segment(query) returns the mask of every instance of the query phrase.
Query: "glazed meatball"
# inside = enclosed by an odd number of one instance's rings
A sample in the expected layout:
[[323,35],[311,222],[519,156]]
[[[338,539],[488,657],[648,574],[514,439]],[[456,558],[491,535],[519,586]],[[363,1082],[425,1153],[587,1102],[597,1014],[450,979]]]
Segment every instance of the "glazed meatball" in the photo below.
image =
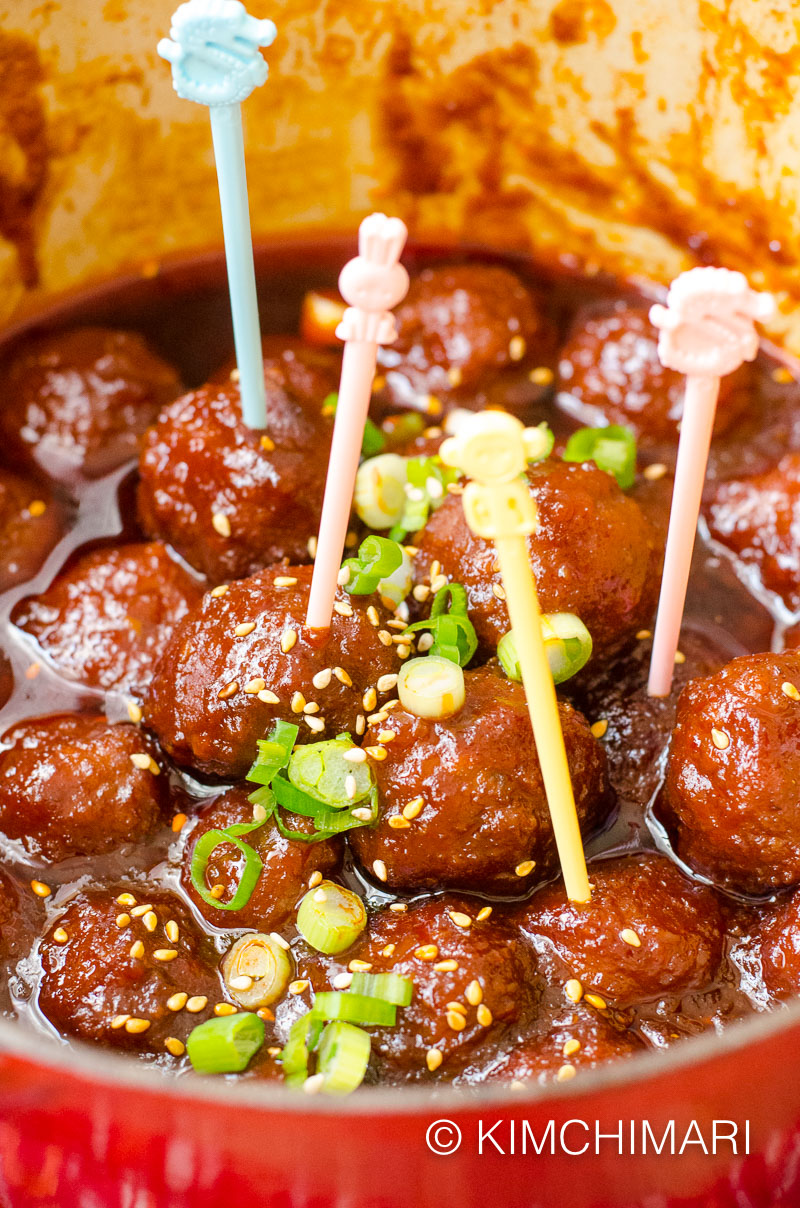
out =
[[[538,367],[552,358],[554,336],[531,292],[512,271],[498,266],[466,265],[424,269],[413,281],[405,301],[395,310],[398,340],[378,352],[386,377],[385,395],[394,405],[419,408],[430,395],[446,404],[479,407],[487,402],[487,391],[503,371],[533,365]],[[519,403],[530,402],[537,392],[526,371]],[[514,410],[515,394],[513,387],[504,400]]]
[[737,658],[714,675],[692,681],[680,695],[666,776],[665,805],[669,822],[674,826],[677,852],[692,868],[719,884],[744,893],[759,894],[800,881],[800,817],[798,813],[798,785],[800,781],[800,654],[795,652],[753,654]]
[[20,349],[0,374],[0,395],[4,401],[0,414],[0,430],[14,456],[35,464],[51,477],[63,482],[103,475],[136,455],[140,436],[155,419],[161,407],[175,397],[182,388],[176,371],[149,348],[143,337],[135,333],[90,327],[34,339]]
[[[201,605],[178,625],[156,669],[146,702],[146,718],[163,746],[179,764],[192,766],[205,773],[232,779],[244,777],[256,755],[257,740],[264,737],[279,717],[300,725],[300,740],[314,741],[346,731],[356,734],[363,728],[363,694],[401,665],[386,629],[374,627],[366,610],[374,606],[373,620],[384,616],[368,597],[339,593],[330,631],[314,633],[303,628],[313,568],[276,566],[206,595]],[[303,712],[303,702],[320,705],[317,713]]]
[[0,592],[34,577],[61,536],[62,526],[61,511],[48,492],[29,480],[0,468],[0,549],[2,553],[0,564]]
[[95,714],[62,714],[23,722],[4,733],[0,750],[0,829],[8,838],[19,840],[30,857],[53,863],[75,855],[94,856],[146,838],[159,824],[167,799],[166,776],[158,771],[153,743],[132,724],[108,725],[104,718]]
[[307,561],[309,538],[317,536],[329,456],[332,421],[321,412],[324,398],[336,385],[335,377],[303,362],[277,358],[266,363],[267,405],[267,432],[256,431],[243,424],[238,386],[232,383],[210,385],[181,397],[163,411],[158,423],[146,434],[140,465],[139,514],[146,533],[171,543],[190,564],[216,581],[244,577],[280,559]]
[[553,982],[579,981],[585,991],[598,994],[611,1005],[622,1008],[647,1000],[704,986],[711,980],[722,956],[724,924],[714,892],[687,879],[672,862],[661,856],[651,855],[598,862],[589,867],[593,895],[588,905],[570,903],[560,882],[540,890],[518,913],[521,926],[536,948],[542,968]]
[[[387,909],[372,917],[361,941],[347,952],[345,962],[355,958],[371,963],[373,973],[392,972],[414,979],[414,994],[410,1006],[398,1010],[396,1026],[377,1030],[373,1035],[373,1055],[380,1074],[388,1080],[414,1080],[431,1076],[450,1079],[487,1049],[532,1019],[543,990],[533,951],[516,929],[487,908],[490,918],[480,918],[481,903],[449,896],[411,904],[404,914]],[[461,1004],[460,1011],[450,1006],[451,1002]]]
[[534,1027],[533,1034],[511,1050],[484,1072],[488,1080],[514,1083],[516,1089],[539,1083],[568,1081],[582,1071],[644,1051],[645,1047],[636,1035],[615,1025],[596,1011],[581,1004],[570,1009],[562,1008],[543,1030],[541,1024]]
[[[649,304],[618,301],[612,307],[588,308],[577,315],[570,336],[561,350],[558,368],[561,388],[580,404],[583,418],[590,423],[604,422],[629,426],[643,442],[676,441],[683,408],[685,376],[662,366],[657,353],[658,333],[649,319]],[[715,425],[716,433],[723,431],[747,407],[747,369],[722,379]]]
[[[659,560],[654,531],[636,502],[622,492],[612,477],[591,463],[568,463],[553,459],[528,468],[529,488],[538,508],[538,530],[527,541],[543,612],[569,611],[578,615],[592,634],[595,655],[603,655],[648,620],[657,597]],[[451,495],[433,514],[415,541],[419,548],[414,571],[420,581],[429,580],[433,561],[439,563],[442,573],[467,587],[471,620],[482,643],[493,648],[510,627],[507,605],[495,592],[502,587],[493,543],[473,534],[466,523],[461,499]]]
[[[211,940],[204,937],[181,902],[171,894],[135,885],[89,890],[74,897],[49,928],[41,943],[42,974],[38,1002],[41,1011],[61,1033],[137,1052],[165,1053],[165,1041],[170,1038],[184,1043],[193,1026],[213,1016],[213,1006],[223,998],[221,981],[216,969],[218,956]],[[131,912],[147,904],[149,911],[135,915]]]
[[5,653],[0,648],[0,708],[1,710],[10,698],[14,687],[14,680],[12,668],[9,660]]
[[765,589],[776,594],[792,612],[800,610],[800,453],[789,453],[771,470],[748,478],[724,483],[718,486],[706,514],[711,535],[734,554],[742,565],[755,573]]
[[[273,820],[243,838],[259,855],[263,863],[263,869],[247,905],[238,911],[222,911],[207,904],[194,889],[191,879],[191,864],[195,846],[200,837],[211,829],[253,822],[253,808],[247,799],[254,785],[229,790],[200,813],[185,849],[182,874],[183,887],[201,914],[213,925],[224,928],[250,927],[262,932],[269,932],[283,926],[294,913],[295,908],[308,888],[309,877],[317,871],[327,876],[336,870],[341,860],[341,846],[335,841],[304,843],[283,838]],[[224,886],[223,903],[231,899],[239,883],[244,862],[238,850],[232,845],[217,847],[208,863],[205,878],[209,890],[218,884]],[[293,828],[304,829],[305,818],[292,821]]]
[[[0,867],[0,960],[6,961],[26,954],[41,926],[44,914],[42,902],[30,889],[25,890],[4,870]],[[0,990],[0,1002],[4,996]]]
[[202,599],[202,588],[170,555],[161,543],[151,543],[99,549],[82,556],[42,594],[22,602],[13,613],[13,621],[36,640],[61,673],[97,689],[124,691],[140,697],[150,680],[154,666],[176,624]]
[[[378,733],[388,727],[395,737],[385,745],[386,758],[375,765],[382,812],[378,826],[353,831],[351,845],[368,872],[377,858],[385,862],[389,886],[396,889],[469,888],[497,894],[519,894],[534,881],[542,880],[556,865],[555,843],[523,687],[489,667],[465,672],[466,702],[458,714],[438,721],[420,718],[399,708],[369,728],[366,743],[376,744]],[[585,834],[591,831],[607,813],[613,800],[608,784],[605,755],[583,717],[564,702],[559,709],[578,813]]]
[[760,954],[763,979],[768,990],[777,997],[794,996],[800,993],[800,890],[795,890],[787,899],[761,916],[755,930],[754,935]]

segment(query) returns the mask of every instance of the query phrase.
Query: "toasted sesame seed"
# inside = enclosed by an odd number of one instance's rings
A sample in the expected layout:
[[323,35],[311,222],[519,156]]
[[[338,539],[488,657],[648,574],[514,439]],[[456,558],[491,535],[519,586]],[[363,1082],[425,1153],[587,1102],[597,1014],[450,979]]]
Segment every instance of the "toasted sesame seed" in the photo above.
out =
[[352,607],[347,603],[336,601],[333,606],[333,610],[339,615],[346,618],[354,616]]
[[302,711],[306,714],[315,714],[319,712],[320,708],[319,704],[315,701],[310,701],[305,704]]
[[434,962],[433,969],[438,972],[453,972],[457,971],[459,967],[458,963],[455,959],[449,958],[435,963]]
[[184,992],[177,992],[170,997],[167,1001],[167,1008],[171,1011],[176,1012],[182,1010],[184,1006],[187,1006],[188,1000],[188,995]]
[[165,926],[165,933],[172,944],[177,943],[179,936],[179,927],[175,920],[168,920]]
[[383,723],[387,719],[389,715],[387,711],[381,709],[380,711],[371,714],[367,717],[367,721],[370,725]]
[[472,925],[472,920],[470,916],[464,912],[454,911],[448,911],[450,919],[459,927],[466,929]]
[[423,797],[416,797],[404,806],[402,811],[403,817],[409,820],[413,820],[421,813],[425,803]]
[[288,990],[291,995],[299,995],[305,992],[309,985],[309,981],[306,979],[299,979],[290,983]]
[[136,902],[136,898],[130,893],[121,893],[115,900],[117,904],[126,907],[135,906]]
[[165,1047],[170,1054],[176,1057],[181,1057],[185,1051],[185,1046],[178,1038],[168,1037],[165,1041]]
[[140,940],[136,940],[129,950],[129,955],[131,959],[140,960],[144,958],[145,954],[145,948],[143,942]]
[[376,628],[380,627],[380,618],[377,610],[374,605],[369,605],[366,611],[367,618],[372,626]]
[[265,689],[258,692],[257,695],[258,700],[267,704],[279,704],[279,697],[272,691],[268,689]]
[[140,918],[152,910],[152,905],[146,903],[137,906],[130,911],[132,918]]
[[41,671],[41,665],[37,662],[30,664],[26,670],[25,675],[26,679],[31,680],[35,679]]
[[378,743],[387,744],[393,741],[396,737],[396,732],[389,729],[384,729],[378,732]]
[[351,576],[351,569],[347,566],[341,566],[337,575],[337,586],[345,586],[349,583]]
[[217,899],[221,899],[224,895],[225,889],[224,884],[218,883],[213,886],[210,891],[211,896]]
[[587,1003],[599,1010],[604,1010],[607,1006],[605,999],[601,996],[595,993],[587,992],[584,997]]
[[426,1064],[429,1071],[434,1072],[441,1066],[443,1059],[443,1053],[437,1048],[430,1048],[426,1054]]
[[130,1034],[141,1034],[150,1029],[151,1021],[140,1018],[132,1017],[127,1020],[124,1026],[126,1031]]
[[484,906],[478,913],[476,917],[476,922],[482,922],[486,920],[491,916],[493,909],[491,906]]
[[62,926],[55,929],[53,934],[53,938],[57,943],[62,944],[68,942],[68,934]]
[[463,369],[459,366],[452,366],[447,370],[447,374],[450,384],[455,388],[461,385],[463,378]]
[[158,921],[155,913],[151,910],[144,915],[142,919],[144,925],[147,931],[152,933],[155,929]]
[[358,807],[350,811],[351,815],[358,820],[364,822],[368,822],[372,820],[373,816],[372,811],[366,807]]
[[363,714],[358,713],[356,720],[356,732],[358,736],[363,736],[366,729],[366,719]]
[[386,882],[388,877],[387,869],[384,861],[378,859],[378,860],[373,861],[372,867],[374,875],[382,882]]
[[415,600],[419,602],[425,602],[430,594],[430,587],[425,584],[418,584],[413,589],[412,594]]
[[129,718],[132,723],[137,724],[141,722],[143,716],[143,712],[140,706],[135,701],[129,701],[127,705],[127,710]]
[[420,653],[425,653],[434,645],[434,636],[430,633],[422,633],[419,638],[417,644],[417,648]]
[[413,955],[419,959],[427,961],[432,961],[436,959],[438,955],[438,946],[434,944],[430,944],[421,946],[414,950]]
[[501,584],[495,583],[492,586],[492,591],[495,597],[501,600],[506,600],[506,594],[504,589]]
[[236,626],[234,632],[236,636],[248,636],[255,628],[255,622],[243,622]]
[[[280,947],[284,950],[289,950],[290,944],[279,934],[274,931],[270,933],[270,938]],[[310,885],[313,880],[313,874],[309,883]],[[318,877],[321,882],[321,874],[315,874],[320,876]],[[315,881],[314,885],[319,884],[319,881]]]
[[343,754],[343,758],[347,761],[353,763],[361,763],[366,761],[367,757],[365,751],[357,747],[347,749]]
[[624,942],[632,947],[638,948],[641,947],[641,941],[636,931],[630,928],[625,928],[620,931],[620,937]]
[[353,980],[353,973],[348,971],[344,971],[333,977],[332,982],[334,989],[339,990],[345,990],[349,988]]
[[545,386],[551,384],[554,379],[554,375],[553,370],[545,366],[539,366],[531,370],[528,375],[529,379],[533,384]]
[[679,650],[675,652],[674,660],[675,665],[682,665],[686,662],[686,657],[684,653]]
[[402,661],[408,658],[411,652],[411,648],[408,645],[405,644],[397,646],[396,651],[398,658]]
[[218,1017],[227,1017],[232,1015],[238,1013],[237,1007],[227,1002],[219,1002],[214,1007],[214,1014]]
[[208,1004],[208,1000],[207,996],[192,996],[186,1001],[185,1006],[188,1013],[198,1013],[204,1010]]
[[454,1001],[451,1001],[446,1004],[446,1010],[455,1010],[465,1016],[466,1016],[467,1010],[466,1006],[458,1000]]
[[565,984],[564,989],[566,997],[574,1003],[580,1002],[583,996],[583,987],[581,983],[578,979],[569,979]]
[[212,525],[215,531],[222,537],[227,538],[231,537],[231,525],[228,516],[221,512],[215,512],[212,517]]
[[379,629],[377,635],[380,641],[384,646],[388,647],[392,645],[392,635],[385,629]]
[[306,714],[303,719],[311,730],[317,733],[324,731],[326,723],[324,718],[312,716]]
[[297,714],[302,712],[306,703],[305,698],[301,692],[295,691],[291,699],[290,706],[293,712]]
[[385,760],[387,756],[387,753],[384,747],[378,746],[366,746],[364,749],[371,758],[378,762]]
[[302,1085],[303,1092],[310,1095],[319,1093],[322,1089],[324,1082],[324,1074],[318,1073],[306,1078]]
[[576,1067],[568,1062],[560,1067],[555,1076],[557,1081],[560,1082],[566,1081],[574,1078],[576,1071]]
[[514,869],[515,875],[521,878],[528,876],[533,871],[536,862],[533,860],[527,860],[518,864]]
[[310,536],[307,542],[307,549],[312,562],[316,557],[318,545],[318,538],[315,536]]
[[411,825],[410,821],[401,814],[397,815],[391,815],[388,819],[388,824],[391,829],[408,829]]
[[569,1038],[564,1044],[562,1051],[564,1057],[568,1058],[574,1055],[581,1050],[581,1042],[576,1038]]
[[394,902],[389,905],[389,910],[395,913],[403,913],[407,912],[408,908],[407,903],[403,902]]
[[308,881],[309,888],[313,888],[317,885],[320,884],[323,879],[322,873],[318,870],[315,870],[311,875]]
[[637,640],[646,640],[652,637],[652,631],[645,629],[641,629],[635,635]]
[[227,584],[222,584],[213,588],[209,594],[214,598],[219,598],[227,594],[229,587]]
[[288,576],[278,576],[273,581],[274,585],[278,587],[285,587],[294,586],[298,583],[298,579],[296,577]]
[[372,963],[357,959],[353,959],[348,963],[348,968],[351,973],[362,972],[368,972],[373,968]]
[[222,687],[217,694],[218,699],[223,700],[227,699],[234,695],[239,689],[239,685],[238,681],[234,680]]
[[448,584],[448,578],[443,573],[431,578],[431,588],[432,592],[437,593]]
[[260,822],[265,821],[268,815],[266,807],[264,805],[256,803],[253,807],[253,821]]
[[339,666],[333,667],[333,673],[336,678],[347,687],[352,687],[352,679],[346,670]]
[[476,1017],[479,1025],[483,1027],[489,1027],[493,1021],[493,1016],[491,1011],[485,1003],[481,1003],[477,1006]]
[[129,1014],[122,1014],[114,1017],[111,1022],[111,1028],[114,1030],[118,1030],[124,1027],[131,1018]]
[[425,408],[426,413],[433,416],[438,416],[442,414],[443,406],[440,400],[434,394],[428,394]]
[[275,442],[266,434],[262,434],[260,438],[260,447],[266,452],[271,452],[275,450]]
[[154,953],[154,959],[160,962],[169,962],[175,959],[179,955],[177,950],[172,948],[168,948],[164,949],[157,949]]
[[231,978],[229,983],[230,987],[235,990],[246,991],[252,988],[253,984],[253,978],[248,975],[244,974]]
[[462,1031],[466,1026],[466,1019],[460,1011],[450,1010],[446,1014],[447,1025],[454,1031]]
[[184,813],[179,813],[173,816],[171,824],[171,828],[174,833],[178,833],[187,822],[187,815]]
[[129,757],[131,763],[139,770],[148,770],[151,762],[151,755],[144,753],[132,753]]
[[313,676],[312,681],[313,687],[318,690],[322,690],[328,687],[331,681],[332,675],[332,668],[325,668]]
[[388,943],[382,950],[381,955],[386,957],[390,957],[394,954],[396,947],[396,943]]
[[465,996],[469,1004],[473,1006],[477,1006],[482,1002],[483,996],[483,992],[481,984],[477,979],[473,979],[466,988]]
[[667,466],[662,463],[652,463],[644,468],[642,472],[645,479],[649,481],[655,481],[659,480],[665,476],[667,472]]
[[712,728],[711,735],[713,744],[718,750],[725,751],[730,745],[730,738],[726,733],[716,728]]
[[600,739],[606,735],[608,728],[608,721],[605,719],[600,719],[591,725],[590,731],[595,738]]
[[519,361],[524,357],[527,347],[525,339],[519,335],[515,335],[510,340],[508,348],[509,357],[514,362]]
[[787,384],[793,381],[793,375],[787,367],[783,366],[778,366],[772,370],[771,376],[776,383]]
[[789,698],[795,700],[795,701],[800,700],[800,692],[794,684],[788,681],[782,682],[781,689],[782,693]]
[[345,790],[348,800],[352,801],[355,797],[357,792],[357,783],[355,777],[351,773],[345,776]]
[[297,634],[295,630],[291,628],[287,628],[282,632],[280,640],[280,648],[283,653],[289,653],[295,645],[297,641]]
[[41,516],[45,513],[47,505],[43,500],[35,499],[30,502],[27,509],[30,517],[37,518]]
[[[268,1046],[267,1051],[268,1055],[273,1058],[277,1058],[281,1054],[282,1050],[279,1046]],[[266,1009],[261,1008],[256,1014],[263,1018],[269,1018],[266,1014]],[[269,1014],[274,1017],[273,1012]]]
[[35,895],[44,898],[50,896],[52,892],[51,888],[46,884],[37,880],[32,880],[30,884],[32,890]]

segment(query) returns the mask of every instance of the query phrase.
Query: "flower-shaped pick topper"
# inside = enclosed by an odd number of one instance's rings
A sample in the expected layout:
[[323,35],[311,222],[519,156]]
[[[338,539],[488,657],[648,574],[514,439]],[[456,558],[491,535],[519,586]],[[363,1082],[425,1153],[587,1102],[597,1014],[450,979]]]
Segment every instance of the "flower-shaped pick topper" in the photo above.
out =
[[345,344],[332,445],[306,622],[308,628],[322,630],[330,627],[340,567],[344,549],[356,477],[375,371],[378,344],[392,343],[396,338],[395,321],[389,309],[403,300],[410,284],[407,272],[399,262],[408,233],[403,221],[376,212],[363,220],[359,230],[359,255],[344,265],[339,278],[340,293],[349,304],[335,333]]
[[181,98],[209,106],[218,179],[231,302],[235,346],[244,420],[250,427],[263,428],[266,424],[266,404],[246,177],[240,104],[267,79],[268,67],[258,48],[272,44],[277,30],[272,20],[259,20],[249,15],[239,0],[187,0],[173,15],[169,38],[159,41],[158,53],[171,63],[174,89]]
[[663,366],[687,375],[684,405],[661,592],[650,667],[649,692],[655,696],[668,696],[671,688],[693,550],[721,377],[737,370],[743,362],[756,359],[759,340],[754,320],[768,318],[775,310],[772,296],[751,290],[743,274],[722,268],[700,267],[681,274],[670,286],[666,306],[654,305],[649,316],[659,331],[658,353]]
[[465,518],[474,534],[494,541],[507,602],[531,722],[568,898],[579,903],[590,900],[590,888],[559,714],[554,683],[546,651],[536,586],[528,553],[527,538],[537,527],[537,512],[524,475],[529,449],[539,449],[542,434],[536,429],[527,430],[513,415],[489,410],[467,419],[457,435],[444,442],[439,453],[445,463],[458,468],[471,479],[462,495]]

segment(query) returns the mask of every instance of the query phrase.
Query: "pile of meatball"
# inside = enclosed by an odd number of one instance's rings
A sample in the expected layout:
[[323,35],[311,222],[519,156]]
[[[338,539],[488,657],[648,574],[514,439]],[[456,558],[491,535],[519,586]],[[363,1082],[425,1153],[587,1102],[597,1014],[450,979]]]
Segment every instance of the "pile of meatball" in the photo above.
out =
[[[555,453],[526,472],[540,521],[528,544],[543,611],[577,613],[594,639],[590,664],[559,690],[561,719],[582,833],[590,849],[591,903],[582,907],[566,900],[524,694],[495,657],[509,620],[493,548],[467,528],[458,492],[445,496],[419,533],[408,535],[415,589],[401,609],[340,589],[329,633],[303,628],[333,424],[326,398],[337,389],[341,354],[330,337],[264,339],[268,425],[258,432],[242,424],[237,372],[230,366],[189,392],[167,360],[135,333],[93,327],[34,337],[9,352],[0,371],[0,604],[0,853],[0,958],[5,971],[4,1010],[54,1034],[131,1052],[174,1072],[189,1072],[185,1039],[198,1022],[240,1009],[220,966],[233,940],[250,930],[280,936],[295,973],[285,995],[264,1013],[269,1039],[242,1077],[281,1081],[280,1053],[293,1021],[355,968],[410,976],[415,993],[394,1027],[375,1028],[368,1081],[530,1085],[571,1078],[596,1065],[669,1045],[800,992],[800,662],[791,622],[800,605],[800,457],[788,444],[770,467],[711,480],[705,506],[706,537],[776,610],[785,649],[716,658],[700,643],[685,646],[672,697],[653,703],[644,690],[684,382],[659,364],[646,303],[620,296],[573,307],[566,326],[541,292],[503,266],[462,263],[422,269],[397,313],[398,342],[383,351],[372,404],[376,424],[409,410],[425,415],[426,430],[395,451],[433,456],[458,410],[498,406],[556,429]],[[208,831],[254,820],[246,773],[276,720],[296,723],[301,744],[349,732],[370,758],[379,794],[379,820],[342,838],[307,844],[284,836],[271,819],[248,837],[264,867],[246,906],[223,913],[197,893],[189,873],[196,841]],[[405,625],[426,616],[437,584],[462,583],[480,647],[465,673],[466,703],[453,717],[422,719],[399,704],[396,675],[416,647]],[[349,950],[333,958],[309,948],[294,926],[299,900],[324,877],[357,887],[368,903],[368,927]],[[579,424],[626,424],[639,439],[639,477],[630,492],[596,464],[562,461],[564,434]],[[736,437],[762,364],[725,379],[716,438]],[[218,846],[205,875],[230,898],[243,871],[240,850]],[[95,519],[104,498],[111,521],[102,535]],[[79,538],[90,513],[95,525],[88,545]],[[368,531],[354,518],[354,543]]]

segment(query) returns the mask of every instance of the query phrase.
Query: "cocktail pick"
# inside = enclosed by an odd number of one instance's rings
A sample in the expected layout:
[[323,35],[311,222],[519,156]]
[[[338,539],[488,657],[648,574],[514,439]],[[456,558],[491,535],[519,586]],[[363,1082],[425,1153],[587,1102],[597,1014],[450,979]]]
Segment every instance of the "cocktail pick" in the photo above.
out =
[[402,220],[375,213],[362,220],[359,230],[359,255],[345,265],[339,277],[339,289],[348,306],[335,334],[345,342],[337,409],[306,621],[309,629],[329,629],[344,548],[375,370],[378,345],[392,343],[396,338],[395,322],[390,310],[404,298],[410,282],[406,270],[399,262],[408,233]]
[[537,511],[524,476],[530,443],[539,451],[542,433],[537,429],[525,430],[519,420],[505,413],[488,411],[467,419],[457,435],[442,443],[440,457],[470,478],[462,497],[466,522],[476,535],[494,540],[509,611],[533,732],[568,898],[578,903],[590,900],[590,888],[559,715],[555,688],[545,648],[538,597],[526,539],[537,527]]
[[238,0],[189,0],[178,7],[171,20],[170,39],[161,39],[157,48],[159,55],[171,63],[174,89],[180,97],[209,107],[220,199],[236,355],[244,422],[253,429],[266,427],[266,401],[247,188],[240,104],[268,77],[268,67],[258,47],[271,45],[277,32],[273,21],[253,19]]
[[681,274],[670,286],[666,306],[654,305],[649,316],[659,331],[658,356],[665,367],[688,375],[686,386],[663,575],[647,689],[652,696],[663,697],[670,693],[682,620],[721,377],[737,370],[743,362],[756,359],[759,339],[753,321],[771,316],[775,305],[771,295],[751,290],[743,274],[722,268],[698,267]]

